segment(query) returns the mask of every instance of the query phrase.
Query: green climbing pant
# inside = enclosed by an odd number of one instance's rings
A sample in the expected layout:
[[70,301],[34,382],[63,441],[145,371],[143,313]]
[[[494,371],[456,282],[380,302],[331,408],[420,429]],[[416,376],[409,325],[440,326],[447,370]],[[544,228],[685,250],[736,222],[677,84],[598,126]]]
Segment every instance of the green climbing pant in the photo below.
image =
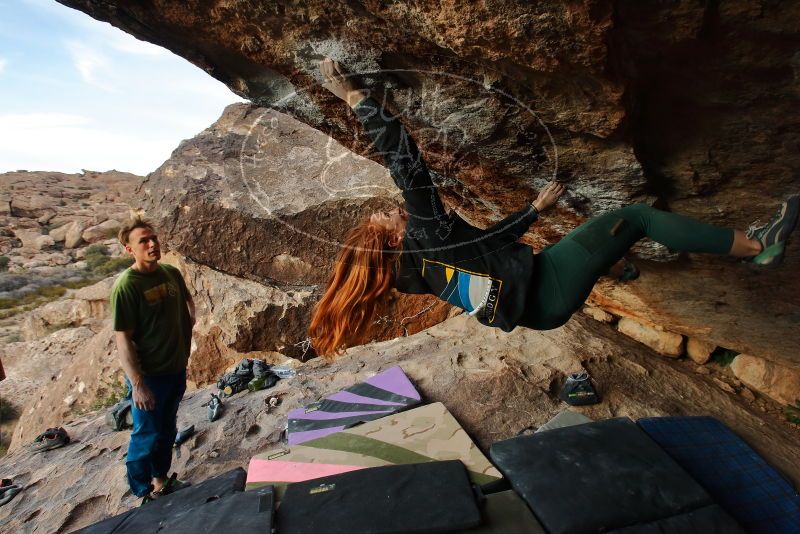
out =
[[550,245],[534,256],[534,267],[524,314],[518,325],[541,330],[556,328],[564,324],[585,302],[598,278],[607,273],[612,266],[622,258],[634,243],[646,236],[676,251],[722,254],[727,254],[733,245],[734,230],[714,226],[683,216],[658,210],[645,204],[635,204],[595,217],[577,228],[554,245]]

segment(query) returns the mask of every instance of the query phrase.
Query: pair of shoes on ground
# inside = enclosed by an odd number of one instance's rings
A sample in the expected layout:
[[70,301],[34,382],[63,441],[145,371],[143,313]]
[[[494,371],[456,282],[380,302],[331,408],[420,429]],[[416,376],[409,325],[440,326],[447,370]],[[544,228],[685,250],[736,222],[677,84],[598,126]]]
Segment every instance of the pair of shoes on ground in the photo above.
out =
[[5,484],[0,487],[0,506],[4,505],[11,501],[23,488],[19,485],[11,483],[9,479],[3,479],[3,483],[7,480],[9,481],[9,484]]
[[762,252],[744,261],[757,265],[773,267],[779,265],[784,258],[786,244],[791,233],[796,227],[800,210],[800,195],[796,194],[787,198],[767,223],[761,226],[751,225],[746,234],[748,238],[760,241],[762,245]]
[[148,503],[175,492],[185,488],[191,485],[191,483],[177,479],[177,473],[173,473],[166,481],[161,489],[157,491],[153,491],[144,496],[142,500],[142,507]]
[[32,452],[41,452],[62,447],[70,442],[70,438],[63,427],[59,427],[55,428],[49,428],[44,432],[37,436],[29,446],[29,450]]

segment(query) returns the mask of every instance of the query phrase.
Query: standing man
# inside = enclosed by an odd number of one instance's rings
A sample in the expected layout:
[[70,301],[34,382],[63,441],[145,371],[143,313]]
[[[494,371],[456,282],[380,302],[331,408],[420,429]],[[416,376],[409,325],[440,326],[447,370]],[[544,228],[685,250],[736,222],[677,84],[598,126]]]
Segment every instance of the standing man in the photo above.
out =
[[122,273],[112,289],[111,304],[118,351],[132,397],[133,430],[130,439],[126,461],[128,481],[132,492],[143,499],[143,504],[187,485],[174,477],[167,478],[172,458],[172,450],[177,431],[177,411],[186,387],[186,369],[190,351],[191,333],[195,320],[195,308],[180,272],[173,266],[160,264],[160,247],[157,235],[149,222],[137,216],[124,224],[119,233],[119,241],[136,262]]

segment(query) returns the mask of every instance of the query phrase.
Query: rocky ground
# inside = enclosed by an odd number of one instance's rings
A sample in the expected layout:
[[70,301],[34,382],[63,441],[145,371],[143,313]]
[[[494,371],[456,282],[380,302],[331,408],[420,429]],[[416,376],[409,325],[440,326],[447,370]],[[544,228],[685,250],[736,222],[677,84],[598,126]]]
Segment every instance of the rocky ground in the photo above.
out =
[[[543,333],[520,329],[508,334],[488,329],[462,314],[412,336],[354,348],[332,365],[316,360],[300,366],[296,377],[281,381],[271,390],[239,394],[225,401],[225,416],[213,423],[206,422],[206,410],[200,406],[216,388],[211,386],[187,392],[179,414],[179,428],[194,424],[198,433],[182,446],[173,464],[176,471],[191,480],[200,480],[236,466],[246,466],[251,455],[278,446],[288,411],[399,363],[428,401],[443,401],[484,451],[492,442],[511,437],[527,427],[540,425],[567,406],[556,398],[565,373],[585,369],[593,375],[603,400],[599,405],[575,409],[595,419],[617,416],[639,417],[654,415],[712,415],[725,422],[794,481],[800,481],[800,471],[796,463],[800,428],[783,423],[779,405],[757,395],[743,394],[744,387],[715,364],[700,367],[692,361],[668,359],[616,332],[611,326],[580,315],[563,328]],[[27,486],[10,504],[0,508],[0,520],[13,532],[68,532],[139,504],[124,481],[124,460],[129,432],[113,432],[104,425],[102,410],[72,419],[64,425],[74,440],[69,446],[35,456],[21,448],[0,460],[0,473]],[[271,395],[281,397],[282,405],[271,411],[266,402]]]

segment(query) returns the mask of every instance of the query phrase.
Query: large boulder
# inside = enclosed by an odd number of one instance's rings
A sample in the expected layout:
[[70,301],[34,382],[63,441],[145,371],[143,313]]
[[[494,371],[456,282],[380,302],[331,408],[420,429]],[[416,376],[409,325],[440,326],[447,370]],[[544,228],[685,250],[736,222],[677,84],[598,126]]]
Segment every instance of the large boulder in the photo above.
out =
[[38,250],[46,250],[51,248],[55,246],[55,240],[51,236],[47,235],[40,235],[34,242],[34,247]]
[[783,404],[790,405],[800,402],[800,369],[786,367],[755,356],[740,354],[731,362],[731,369],[736,377],[752,388]]
[[87,223],[80,221],[74,221],[70,223],[65,235],[64,247],[69,249],[78,247],[83,242],[82,235]]
[[100,223],[89,227],[84,230],[81,235],[84,242],[91,243],[102,242],[116,235],[121,226],[121,222],[111,219],[107,219]]
[[14,232],[17,239],[21,242],[23,247],[32,250],[39,250],[38,244],[38,240],[42,237],[42,233],[36,229],[19,229]]
[[66,238],[67,233],[70,228],[70,224],[67,223],[50,230],[48,235],[56,242],[63,242]]
[[[800,4],[780,1],[757,6],[748,0],[721,2],[653,2],[600,0],[596,2],[475,3],[459,0],[443,2],[310,2],[267,10],[256,0],[142,4],[131,0],[109,3],[80,0],[60,1],[179,54],[255,103],[279,109],[328,134],[355,152],[368,154],[366,141],[348,108],[319,87],[317,60],[329,54],[357,73],[402,117],[438,178],[446,203],[476,225],[485,225],[521,206],[552,176],[569,183],[566,200],[536,224],[525,240],[538,247],[556,241],[588,217],[641,199],[719,225],[742,228],[757,218],[767,219],[783,196],[800,190],[797,132],[793,122],[798,104],[796,45]],[[794,318],[800,311],[799,245],[791,244],[785,266],[765,277],[728,259],[691,255],[665,265],[640,261],[641,279],[627,286],[599,285],[593,295],[597,306],[677,333],[774,360],[800,362]],[[263,113],[257,107],[239,111],[239,139],[217,147],[213,158],[197,141],[181,148],[207,154],[208,164],[190,174],[168,165],[148,180],[155,204],[183,207],[170,218],[182,252],[195,259],[228,268],[246,252],[249,276],[282,276],[274,254],[260,251],[255,236],[263,227],[276,237],[278,253],[298,258],[286,273],[302,273],[306,263],[319,267],[332,251],[297,237],[299,253],[279,226],[265,217],[251,227],[231,213],[228,219],[209,215],[214,202],[178,202],[185,191],[191,199],[197,189],[213,190],[224,175],[228,182],[215,204],[276,206],[278,220],[316,236],[310,221],[286,202],[282,193],[291,184],[306,193],[295,172],[283,184],[267,179],[241,182],[265,160],[277,156],[289,168],[304,160],[315,170],[322,154],[309,144],[292,159],[284,148],[274,153],[247,130]],[[637,253],[647,259],[674,260],[678,257],[661,247],[645,245]],[[207,250],[212,227],[232,229]],[[327,211],[339,217],[351,203],[326,202]],[[245,166],[219,165],[222,160],[233,162],[238,149]],[[196,221],[197,238],[181,229]]]

